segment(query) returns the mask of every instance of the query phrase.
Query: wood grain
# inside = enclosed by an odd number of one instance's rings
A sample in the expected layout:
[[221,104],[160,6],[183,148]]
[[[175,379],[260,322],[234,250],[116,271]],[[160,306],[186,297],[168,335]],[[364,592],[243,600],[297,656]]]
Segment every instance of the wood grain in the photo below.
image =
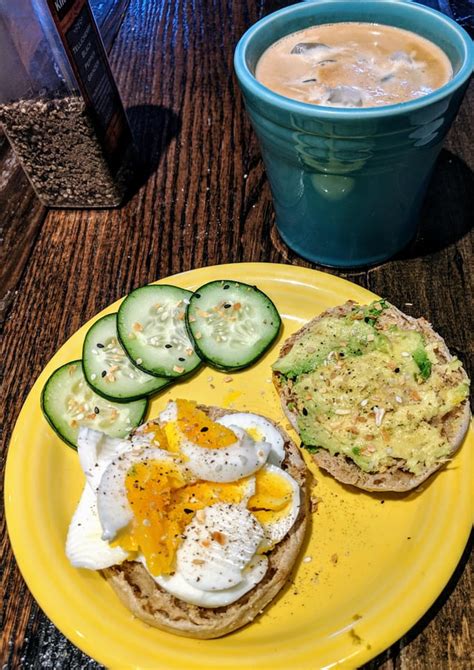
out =
[[[267,261],[314,267],[286,248],[274,227],[271,199],[257,143],[247,119],[233,73],[232,60],[234,45],[248,26],[283,3],[270,0],[248,1],[132,0],[111,53],[111,62],[135,131],[140,155],[140,170],[134,192],[122,209],[103,211],[47,211],[39,205],[16,164],[0,143],[0,190],[3,233],[2,271],[3,323],[2,355],[4,383],[1,423],[5,448],[21,405],[38,374],[56,350],[87,319],[132,288],[170,274],[211,264],[246,261]],[[416,241],[397,258],[367,271],[347,272],[328,270],[374,290],[413,314],[427,316],[472,370],[472,232],[474,150],[472,146],[472,117],[466,100],[435,170]],[[451,581],[422,621],[391,648],[365,666],[365,670],[467,669],[472,667],[470,628],[473,612],[470,608],[472,564],[469,547]],[[2,516],[4,619],[1,659],[4,668],[100,668],[69,643],[39,609],[22,581],[8,544]],[[474,88],[468,92],[472,110]]]

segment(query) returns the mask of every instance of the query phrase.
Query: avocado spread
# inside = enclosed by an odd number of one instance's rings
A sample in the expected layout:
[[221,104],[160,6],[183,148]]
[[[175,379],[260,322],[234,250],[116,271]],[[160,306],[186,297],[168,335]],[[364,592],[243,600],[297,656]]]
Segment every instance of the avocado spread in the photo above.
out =
[[298,339],[290,351],[273,365],[273,370],[283,375],[290,398],[290,409],[297,413],[297,422],[303,445],[312,450],[322,447],[333,454],[341,453],[350,458],[365,472],[382,472],[404,460],[403,468],[415,474],[445,459],[450,452],[450,445],[443,432],[441,419],[467,398],[470,387],[457,358],[448,362],[438,351],[437,341],[426,342],[423,333],[406,329],[380,318],[389,305],[380,299],[368,306],[356,306],[346,316],[324,316]]

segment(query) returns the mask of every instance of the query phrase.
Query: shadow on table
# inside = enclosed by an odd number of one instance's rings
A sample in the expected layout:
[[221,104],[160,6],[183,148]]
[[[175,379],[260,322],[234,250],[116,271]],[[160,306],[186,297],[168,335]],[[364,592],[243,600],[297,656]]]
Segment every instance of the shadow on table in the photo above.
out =
[[126,110],[137,150],[137,167],[134,179],[130,186],[125,202],[128,202],[131,198],[143,185],[156,170],[170,143],[179,133],[181,126],[181,121],[178,115],[172,110],[158,105],[146,104],[130,107]]
[[417,234],[413,242],[396,257],[398,261],[432,254],[450,246],[466,235],[473,225],[474,197],[474,174],[466,164],[456,156],[448,151],[443,149],[438,157],[420,216],[420,222]]
[[403,648],[413,642],[420,633],[422,633],[443,607],[455,589],[461,577],[472,552],[474,541],[474,531],[471,531],[470,537],[459,562],[453,574],[445,587],[434,603],[415,625],[396,643],[388,650],[382,653],[360,668],[360,670],[376,670],[389,660],[393,660],[395,656],[400,657]]

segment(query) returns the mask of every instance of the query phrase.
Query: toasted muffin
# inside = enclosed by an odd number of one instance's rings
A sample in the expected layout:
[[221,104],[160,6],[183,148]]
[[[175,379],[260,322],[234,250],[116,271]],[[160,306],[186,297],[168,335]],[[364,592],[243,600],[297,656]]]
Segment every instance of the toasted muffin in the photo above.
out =
[[365,307],[350,301],[326,311],[306,324],[285,342],[273,367],[273,382],[279,394],[284,411],[316,463],[341,482],[369,491],[408,491],[415,488],[446,463],[460,446],[469,427],[470,413],[468,399],[469,380],[459,360],[451,355],[444,341],[425,319],[409,317],[383,299]]
[[[268,568],[262,580],[251,590],[230,605],[215,608],[203,607],[184,602],[159,586],[139,562],[128,561],[107,568],[101,571],[103,576],[126,607],[136,616],[148,624],[168,632],[183,636],[202,639],[217,638],[233,631],[249,623],[269,604],[284,585],[294,567],[305,536],[308,516],[308,472],[299,450],[286,433],[275,422],[270,422],[284,439],[285,458],[282,464],[282,469],[288,472],[299,485],[301,505],[295,523],[285,537],[268,554]],[[213,420],[234,412],[214,407],[198,406]]]

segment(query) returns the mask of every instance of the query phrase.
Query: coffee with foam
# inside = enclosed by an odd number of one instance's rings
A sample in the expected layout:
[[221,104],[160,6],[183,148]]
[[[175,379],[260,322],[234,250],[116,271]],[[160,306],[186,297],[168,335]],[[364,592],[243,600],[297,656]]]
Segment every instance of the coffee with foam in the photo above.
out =
[[286,36],[269,47],[257,62],[256,77],[259,82],[280,95],[306,103],[336,107],[377,107],[409,101],[428,94],[447,83],[453,76],[452,66],[447,56],[437,45],[413,32],[387,25],[355,22],[347,22],[313,26]]

